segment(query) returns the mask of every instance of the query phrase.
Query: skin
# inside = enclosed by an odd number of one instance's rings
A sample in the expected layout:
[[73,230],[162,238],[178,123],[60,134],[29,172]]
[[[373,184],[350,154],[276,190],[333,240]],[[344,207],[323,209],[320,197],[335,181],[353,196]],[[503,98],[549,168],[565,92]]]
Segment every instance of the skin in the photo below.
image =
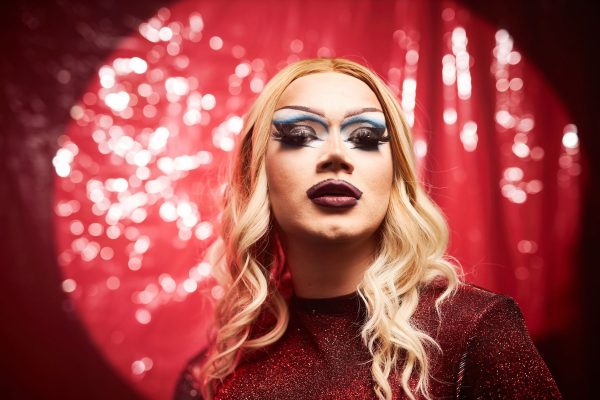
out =
[[[297,296],[307,298],[325,298],[339,296],[354,292],[366,269],[372,262],[376,248],[376,232],[386,215],[393,179],[392,157],[389,142],[376,142],[371,148],[355,147],[365,142],[349,141],[361,126],[375,126],[368,122],[348,124],[347,114],[363,109],[371,110],[350,118],[365,118],[383,125],[382,131],[388,136],[381,105],[372,90],[359,79],[337,72],[313,73],[297,79],[286,88],[277,105],[273,120],[277,121],[298,119],[307,115],[323,122],[305,121],[293,123],[311,127],[319,138],[300,145],[290,145],[278,140],[277,126],[273,124],[265,158],[270,205],[275,219],[275,228],[281,240],[288,264],[291,270],[294,289]],[[364,192],[354,207],[332,209],[315,204],[307,197],[306,190],[323,180],[332,178],[345,180]],[[308,107],[323,116],[287,107]]]

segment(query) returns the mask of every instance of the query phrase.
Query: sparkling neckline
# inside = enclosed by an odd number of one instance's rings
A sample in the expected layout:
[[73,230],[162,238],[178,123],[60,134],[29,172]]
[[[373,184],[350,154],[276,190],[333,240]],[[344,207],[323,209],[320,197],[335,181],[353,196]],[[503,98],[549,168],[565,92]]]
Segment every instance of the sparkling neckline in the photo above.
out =
[[361,298],[357,291],[344,295],[326,298],[305,298],[297,296],[293,293],[291,300],[292,307],[298,310],[306,311],[315,314],[334,314],[338,315],[349,314],[355,314],[361,307],[363,303]]

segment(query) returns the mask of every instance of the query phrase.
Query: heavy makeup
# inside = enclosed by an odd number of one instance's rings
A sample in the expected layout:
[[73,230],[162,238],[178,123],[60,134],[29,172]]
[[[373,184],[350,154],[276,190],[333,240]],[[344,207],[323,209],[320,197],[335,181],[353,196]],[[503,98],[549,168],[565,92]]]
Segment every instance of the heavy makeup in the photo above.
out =
[[306,297],[329,297],[352,292],[373,258],[376,247],[376,232],[386,215],[393,179],[392,157],[389,142],[390,138],[382,108],[375,94],[365,82],[348,75],[335,72],[324,72],[307,75],[294,80],[286,89],[280,98],[273,115],[269,141],[265,158],[269,199],[278,234],[282,242],[287,261],[292,271],[294,287],[297,294]]

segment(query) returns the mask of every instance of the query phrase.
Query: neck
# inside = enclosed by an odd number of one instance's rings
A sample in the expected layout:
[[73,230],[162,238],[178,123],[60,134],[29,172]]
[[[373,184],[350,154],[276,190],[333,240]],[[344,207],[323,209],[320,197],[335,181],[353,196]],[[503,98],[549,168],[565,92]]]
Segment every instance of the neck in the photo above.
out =
[[364,273],[373,260],[376,247],[376,240],[374,235],[365,239],[343,243],[324,241],[313,241],[309,242],[296,239],[282,239],[282,246],[286,257],[286,261],[291,271],[294,293],[298,296],[304,298],[324,298],[340,296],[354,292],[363,278]]

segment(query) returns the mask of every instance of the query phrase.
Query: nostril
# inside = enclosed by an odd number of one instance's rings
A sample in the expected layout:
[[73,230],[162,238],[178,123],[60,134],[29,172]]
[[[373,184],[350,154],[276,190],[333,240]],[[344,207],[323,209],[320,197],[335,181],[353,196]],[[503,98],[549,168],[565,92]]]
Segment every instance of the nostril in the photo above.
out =
[[332,170],[345,170],[351,173],[353,169],[353,166],[346,154],[342,152],[338,151],[330,151],[332,152],[327,152],[319,162],[316,168],[321,171]]
[[344,162],[339,162],[328,161],[321,163],[319,166],[319,170],[320,170],[340,169],[350,171],[352,170],[352,168],[348,163]]
[[348,170],[350,170],[350,166],[346,163],[340,163],[341,167],[342,168]]

